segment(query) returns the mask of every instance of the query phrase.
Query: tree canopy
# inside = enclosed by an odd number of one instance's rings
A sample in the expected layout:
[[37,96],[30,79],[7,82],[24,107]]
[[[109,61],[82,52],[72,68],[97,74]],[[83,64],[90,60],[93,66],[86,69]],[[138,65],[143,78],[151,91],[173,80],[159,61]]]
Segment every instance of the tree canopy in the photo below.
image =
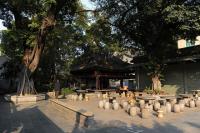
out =
[[[23,63],[32,72],[36,72],[31,76],[36,81],[36,85],[39,86],[51,83],[55,77],[60,78],[64,78],[65,80],[70,80],[70,67],[75,58],[84,54],[84,57],[94,56],[99,53],[113,53],[116,51],[121,51],[120,43],[117,39],[117,35],[112,33],[111,27],[103,17],[97,16],[93,16],[93,20],[90,24],[87,13],[88,11],[84,9],[79,1],[70,1],[60,0],[56,1],[52,0],[36,1],[19,1],[14,2],[12,1],[1,1],[1,19],[4,19],[4,25],[9,29],[2,32],[2,39],[1,46],[4,53],[12,59],[7,63],[8,68],[21,68]],[[19,77],[19,74],[9,69],[6,71],[11,75],[15,74],[15,77]],[[18,15],[21,18],[14,18]],[[15,12],[20,13],[15,15]],[[26,65],[27,59],[28,56],[28,62]],[[19,69],[18,72],[22,70]]]
[[9,29],[3,33],[3,37],[2,41],[5,47],[3,48],[7,49],[5,53],[14,57],[18,56],[22,58],[21,61],[23,65],[21,67],[20,73],[18,76],[19,80],[18,90],[18,94],[22,94],[33,93],[34,87],[32,80],[32,73],[35,72],[38,67],[41,57],[41,56],[44,51],[46,47],[46,43],[49,38],[50,41],[49,35],[55,27],[58,24],[66,27],[75,23],[74,20],[80,18],[78,15],[78,11],[82,9],[80,2],[77,0],[38,0],[34,1],[28,0],[29,1],[18,0],[14,1],[10,0],[2,0],[0,3],[0,17],[3,21],[4,26],[5,26]]
[[199,1],[195,0],[187,1],[189,0],[172,0],[168,1],[164,0],[153,0],[155,1],[143,0],[94,0],[99,6],[99,10],[106,14],[111,23],[117,28],[117,31],[123,33],[126,37],[126,39],[130,39],[132,41],[132,45],[135,45],[139,47],[146,53],[153,56],[156,55],[162,55],[176,48],[176,42],[179,37],[184,38],[195,37],[199,34],[200,22],[199,16],[200,10]]
[[32,76],[39,81],[46,78],[45,82],[51,80],[57,75],[69,75],[70,66],[78,56],[82,55],[84,61],[87,57],[94,56],[94,57],[100,53],[108,54],[121,53],[125,50],[130,50],[135,53],[135,55],[141,54],[148,57],[149,64],[147,68],[150,72],[150,76],[159,78],[164,65],[163,61],[167,58],[174,56],[177,52],[177,40],[180,38],[189,38],[193,39],[200,34],[200,2],[197,0],[115,0],[90,0],[96,2],[97,8],[95,11],[89,11],[94,13],[93,19],[91,22],[88,17],[87,10],[84,9],[79,0],[37,0],[33,1],[29,0],[18,0],[14,1],[10,0],[0,0],[0,18],[8,29],[1,34],[1,47],[6,55],[7,55],[11,58],[10,65],[21,68],[19,75],[13,74],[21,78],[21,82],[24,81],[23,76],[28,69],[28,78],[32,78]]
[[142,51],[143,55],[147,56],[149,60],[149,65],[148,67],[152,77],[159,76],[164,65],[163,61],[167,58],[174,56],[177,52],[177,40],[181,38],[189,38],[194,39],[200,32],[200,20],[199,16],[200,12],[200,2],[197,0],[91,0],[98,4],[98,9],[108,18],[110,23],[115,27],[115,31],[120,33],[120,34],[124,35],[124,39],[129,40],[128,42],[133,46],[139,50]]

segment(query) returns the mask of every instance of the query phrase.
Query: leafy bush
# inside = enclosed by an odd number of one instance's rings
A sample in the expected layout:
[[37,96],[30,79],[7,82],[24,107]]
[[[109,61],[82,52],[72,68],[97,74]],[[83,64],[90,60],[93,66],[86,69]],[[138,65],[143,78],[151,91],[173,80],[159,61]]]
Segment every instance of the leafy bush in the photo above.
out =
[[71,88],[62,88],[61,92],[63,96],[64,95],[70,94],[74,92]]
[[145,88],[144,92],[146,92],[148,94],[165,94],[165,92],[166,91],[157,89],[153,90],[149,87],[147,88]]
[[86,89],[87,87],[87,85],[85,84],[80,84],[80,88],[82,89]]
[[153,94],[153,90],[149,87],[145,88],[144,92],[146,92],[148,94]]
[[162,90],[155,89],[154,92],[154,94],[165,94],[165,92],[166,91]]

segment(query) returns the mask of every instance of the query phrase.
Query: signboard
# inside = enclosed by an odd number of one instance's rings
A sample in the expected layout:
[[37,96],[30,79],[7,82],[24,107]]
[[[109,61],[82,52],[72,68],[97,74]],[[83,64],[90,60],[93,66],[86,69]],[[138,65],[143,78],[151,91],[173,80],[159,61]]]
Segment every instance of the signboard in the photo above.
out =
[[185,48],[186,46],[186,40],[182,39],[181,39],[179,40],[178,41],[178,49]]
[[196,38],[195,45],[200,45],[200,36],[197,36]]
[[120,80],[115,80],[109,79],[109,86],[112,87],[119,87],[120,85]]
[[195,41],[193,43],[191,40],[187,40],[183,39],[178,40],[178,49],[180,49],[194,46],[199,45],[200,45],[200,36],[197,36]]

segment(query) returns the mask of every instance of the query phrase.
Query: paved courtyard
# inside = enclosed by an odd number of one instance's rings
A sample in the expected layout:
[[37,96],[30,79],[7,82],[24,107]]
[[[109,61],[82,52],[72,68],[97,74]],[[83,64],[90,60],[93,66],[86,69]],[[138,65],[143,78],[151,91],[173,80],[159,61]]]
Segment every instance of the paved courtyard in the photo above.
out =
[[[186,113],[196,112],[200,111],[200,108],[188,108],[186,107],[183,112],[177,114],[173,112],[169,113],[167,113],[163,119],[158,119],[155,111],[152,112],[152,115],[150,119],[142,119],[140,114],[133,117],[132,117],[123,109],[121,109],[121,107],[117,110],[110,109],[108,110],[98,108],[98,102],[102,99],[95,98],[97,97],[93,97],[88,101],[84,101],[86,100],[80,101],[75,101],[64,99],[58,99],[61,101],[68,104],[69,105],[79,107],[77,108],[93,112],[94,113],[94,117],[96,121],[100,121],[102,123],[108,123],[111,121],[120,121],[125,123],[129,126],[131,126],[134,122],[134,125],[140,126],[141,125],[148,128],[152,128],[154,126],[154,122],[161,123],[162,123],[178,119],[188,114]],[[121,98],[117,97],[117,102],[121,103],[121,100],[126,100],[126,98]]]
[[[59,111],[47,101],[38,102],[37,104],[33,104],[19,105],[16,106],[11,103],[4,101],[1,96],[0,105],[0,133],[61,133],[72,132],[76,133],[82,132],[82,133],[86,132],[107,133],[119,133],[123,132],[128,133],[200,133],[200,109],[196,109],[188,110],[183,113],[176,115],[171,115],[167,118],[161,120],[157,119],[148,119],[146,120],[138,118],[134,119],[130,123],[131,117],[129,121],[128,118],[126,123],[125,117],[117,117],[111,113],[110,117],[101,119],[99,117],[96,121],[93,126],[87,129],[77,127],[74,120],[69,116],[63,112]],[[104,110],[102,113],[106,113]],[[109,119],[113,117],[113,120]],[[105,119],[106,121],[102,120]]]

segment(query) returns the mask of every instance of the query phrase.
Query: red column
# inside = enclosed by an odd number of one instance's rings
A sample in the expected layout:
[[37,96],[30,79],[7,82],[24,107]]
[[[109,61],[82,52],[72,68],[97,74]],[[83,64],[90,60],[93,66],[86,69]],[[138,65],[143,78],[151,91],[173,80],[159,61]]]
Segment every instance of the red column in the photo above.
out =
[[96,77],[96,89],[100,89],[100,82],[98,74]]

